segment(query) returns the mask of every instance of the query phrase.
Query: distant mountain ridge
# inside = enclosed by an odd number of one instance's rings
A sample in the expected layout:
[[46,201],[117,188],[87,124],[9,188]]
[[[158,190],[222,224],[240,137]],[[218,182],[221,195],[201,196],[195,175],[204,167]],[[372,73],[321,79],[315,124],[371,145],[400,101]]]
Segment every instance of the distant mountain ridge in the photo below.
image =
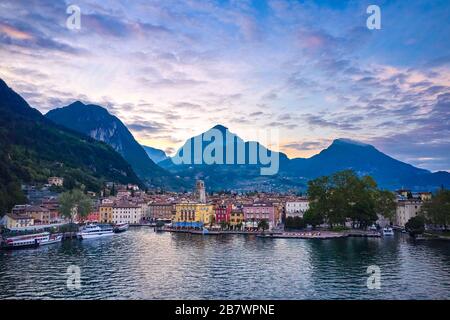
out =
[[76,186],[84,185],[87,190],[100,191],[105,181],[143,185],[130,166],[122,157],[109,146],[84,135],[62,127],[45,118],[39,111],[30,107],[27,102],[10,88],[0,78],[0,214],[2,214],[12,206],[24,200],[20,190],[20,183],[46,183],[49,176],[62,176],[65,180],[65,184]]
[[141,145],[136,140],[126,126],[116,116],[112,115],[104,108],[100,106],[91,104],[85,104],[79,101],[77,101],[69,105],[49,111],[46,115],[47,118],[58,124],[87,135],[97,140],[102,141],[111,146],[125,158],[139,177],[146,183],[148,187],[157,187],[174,189],[178,189],[182,187],[183,183],[177,179],[169,172],[156,165],[148,156]]
[[[192,180],[199,176],[210,182],[210,186],[212,190],[230,189],[243,190],[261,189],[275,191],[298,190],[305,191],[308,180],[325,175],[329,175],[335,172],[348,169],[354,170],[358,175],[370,175],[376,180],[380,187],[392,190],[399,188],[409,188],[413,190],[432,190],[442,186],[450,187],[450,172],[440,172],[432,173],[427,170],[418,168],[395,159],[381,152],[371,145],[348,139],[336,139],[330,146],[310,158],[298,158],[290,159],[283,153],[279,152],[279,171],[277,175],[271,176],[261,176],[258,171],[261,165],[252,165],[247,162],[243,165],[207,165],[203,164],[177,165],[170,159],[161,162],[160,165],[188,180]],[[228,130],[225,126],[218,125],[198,136],[210,135],[212,129]],[[191,143],[195,137],[188,139],[185,145]],[[226,149],[226,142],[223,146],[224,153]],[[202,145],[203,150],[209,143]],[[233,134],[236,139],[242,139]],[[178,152],[182,152],[183,146]]]
[[149,157],[149,158],[157,164],[162,161],[166,160],[168,157],[164,151],[159,149],[148,146],[142,145],[142,146]]

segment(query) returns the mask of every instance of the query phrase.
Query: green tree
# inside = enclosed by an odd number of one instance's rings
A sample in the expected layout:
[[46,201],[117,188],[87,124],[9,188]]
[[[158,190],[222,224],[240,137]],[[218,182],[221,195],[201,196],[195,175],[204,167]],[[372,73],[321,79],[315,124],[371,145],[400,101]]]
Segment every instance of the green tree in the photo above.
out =
[[304,219],[300,217],[296,216],[298,217],[290,217],[286,218],[285,225],[286,228],[289,229],[302,229],[306,227],[306,224]]
[[373,223],[377,220],[377,213],[390,216],[395,212],[395,199],[391,193],[378,190],[376,182],[370,176],[366,176],[359,178],[352,170],[344,170],[346,171],[337,172],[330,176],[322,177],[312,180],[308,184],[308,193],[310,200],[310,208],[304,218],[307,223],[314,226],[319,224],[323,221],[327,222],[332,229],[334,225],[343,225],[349,218],[353,223],[353,227],[365,228]]
[[263,231],[263,232],[268,229],[269,229],[269,222],[268,224],[267,220],[263,219],[258,222],[258,229],[262,229]]
[[323,215],[317,210],[311,209],[310,207],[310,209],[306,211],[303,217],[305,224],[310,225],[314,228],[317,226],[318,226],[325,222],[324,221]]
[[80,190],[74,190],[62,193],[59,197],[60,212],[63,217],[69,218],[72,223],[74,217],[76,213],[79,217],[85,217],[91,212],[92,208],[92,203],[91,199],[87,196]]
[[228,222],[224,221],[221,221],[220,226],[222,230],[228,229],[228,224],[229,226]]
[[425,202],[421,208],[421,212],[425,217],[427,219],[432,223],[438,225],[442,225],[446,229],[450,222],[450,190],[443,189],[438,191],[436,195],[432,197],[430,201]]
[[395,216],[397,206],[395,194],[387,190],[378,190],[375,195],[376,207],[376,212],[392,222]]
[[423,216],[419,215],[409,219],[409,221],[405,224],[405,228],[409,233],[412,237],[416,237],[418,235],[422,234],[425,230],[425,219]]

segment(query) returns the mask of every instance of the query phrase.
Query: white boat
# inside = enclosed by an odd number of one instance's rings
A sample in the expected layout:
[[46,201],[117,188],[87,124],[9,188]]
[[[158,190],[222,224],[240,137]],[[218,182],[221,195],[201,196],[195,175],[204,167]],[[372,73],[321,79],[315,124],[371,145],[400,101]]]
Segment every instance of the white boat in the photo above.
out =
[[127,223],[119,223],[114,226],[114,231],[115,233],[119,233],[127,231],[129,227],[129,224]]
[[377,231],[377,228],[375,224],[373,224],[369,227],[369,231]]
[[87,225],[81,229],[81,231],[77,234],[80,239],[91,239],[95,238],[111,236],[114,234],[113,229],[112,227],[103,227],[103,228],[95,224],[89,224]]
[[51,234],[48,232],[42,232],[44,233],[30,234],[25,235],[10,237],[6,238],[2,244],[2,249],[17,249],[26,248],[37,247],[41,245],[46,245],[61,242],[62,238],[62,234]]
[[385,227],[384,229],[383,227],[383,236],[393,236],[394,234],[394,233],[393,229],[389,227]]
[[50,234],[48,238],[46,239],[41,240],[39,243],[41,245],[47,245],[57,243],[62,241],[63,235],[61,234]]

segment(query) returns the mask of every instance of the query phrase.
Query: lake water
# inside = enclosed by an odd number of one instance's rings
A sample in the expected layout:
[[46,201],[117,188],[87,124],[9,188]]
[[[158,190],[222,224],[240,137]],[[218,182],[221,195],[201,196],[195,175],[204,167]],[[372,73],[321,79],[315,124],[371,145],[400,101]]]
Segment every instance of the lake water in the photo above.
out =
[[[152,228],[141,227],[107,238],[81,241],[68,240],[63,243],[35,249],[15,251],[0,251],[0,298],[39,299],[450,299],[450,242],[436,241],[413,242],[407,235],[399,234],[390,238],[354,238],[327,240],[276,239],[261,239],[254,236],[231,235],[211,236],[165,233],[155,233]],[[81,273],[81,290],[70,290],[67,286],[67,268],[71,265],[79,266]],[[379,266],[381,273],[381,289],[367,289],[367,268],[372,265]]]

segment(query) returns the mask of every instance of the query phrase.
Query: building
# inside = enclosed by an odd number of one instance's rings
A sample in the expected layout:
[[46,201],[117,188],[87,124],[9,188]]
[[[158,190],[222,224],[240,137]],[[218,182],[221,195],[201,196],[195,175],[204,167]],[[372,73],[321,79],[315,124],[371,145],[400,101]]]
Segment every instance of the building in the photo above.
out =
[[215,223],[219,224],[224,223],[229,223],[230,221],[232,209],[232,205],[230,204],[226,204],[228,205],[220,204],[222,205],[217,205],[215,208]]
[[234,229],[241,228],[244,222],[244,212],[241,210],[243,209],[235,209],[231,211],[230,218],[230,226]]
[[51,220],[51,215],[50,210],[44,207],[39,206],[27,205],[15,205],[12,210],[12,214],[16,215],[17,216],[21,216],[32,217],[34,221],[33,224],[50,224],[52,219]]
[[119,203],[112,206],[112,223],[117,224],[121,223],[138,224],[140,223],[143,216],[143,207],[136,204],[124,203]]
[[180,203],[175,205],[174,217],[173,215],[172,224],[176,227],[188,227],[193,226],[198,227],[204,225],[208,225],[214,222],[214,206],[210,204],[196,203]]
[[309,203],[308,199],[298,199],[300,200],[291,201],[287,201],[285,206],[286,218],[291,217],[299,217],[303,218],[304,213],[309,209]]
[[268,202],[258,202],[251,205],[244,205],[242,209],[244,213],[245,226],[248,228],[256,228],[261,220],[266,220],[269,224],[269,229],[273,229],[276,225],[275,217],[276,213],[276,208],[272,203]]
[[61,177],[52,177],[48,178],[48,183],[49,185],[62,187],[64,182],[64,179]]
[[93,222],[101,222],[100,217],[100,213],[96,211],[89,213],[85,219],[84,220],[84,221]]
[[420,192],[419,194],[420,198],[423,202],[427,201],[431,201],[432,197],[432,193],[430,192]]
[[173,215],[174,207],[174,205],[170,203],[152,203],[148,205],[148,209],[146,215],[145,220],[155,220],[159,219],[166,220],[171,220]]
[[49,210],[50,214],[50,219],[52,223],[60,220],[59,205],[58,199],[55,197],[50,197],[42,200],[42,202],[41,206]]
[[201,180],[197,180],[196,185],[196,193],[199,202],[205,204],[206,202],[206,193],[204,181]]
[[11,213],[7,213],[5,216],[4,220],[4,224],[6,228],[11,230],[30,227],[34,225],[34,220],[32,217],[23,215],[19,215]]
[[422,205],[422,201],[420,200],[411,199],[409,200],[398,200],[397,203],[396,216],[395,221],[395,225],[402,227],[405,227],[405,224],[413,217],[417,216],[420,210]]
[[113,221],[113,203],[107,202],[106,203],[102,203],[99,207],[99,221],[103,223],[112,223]]

